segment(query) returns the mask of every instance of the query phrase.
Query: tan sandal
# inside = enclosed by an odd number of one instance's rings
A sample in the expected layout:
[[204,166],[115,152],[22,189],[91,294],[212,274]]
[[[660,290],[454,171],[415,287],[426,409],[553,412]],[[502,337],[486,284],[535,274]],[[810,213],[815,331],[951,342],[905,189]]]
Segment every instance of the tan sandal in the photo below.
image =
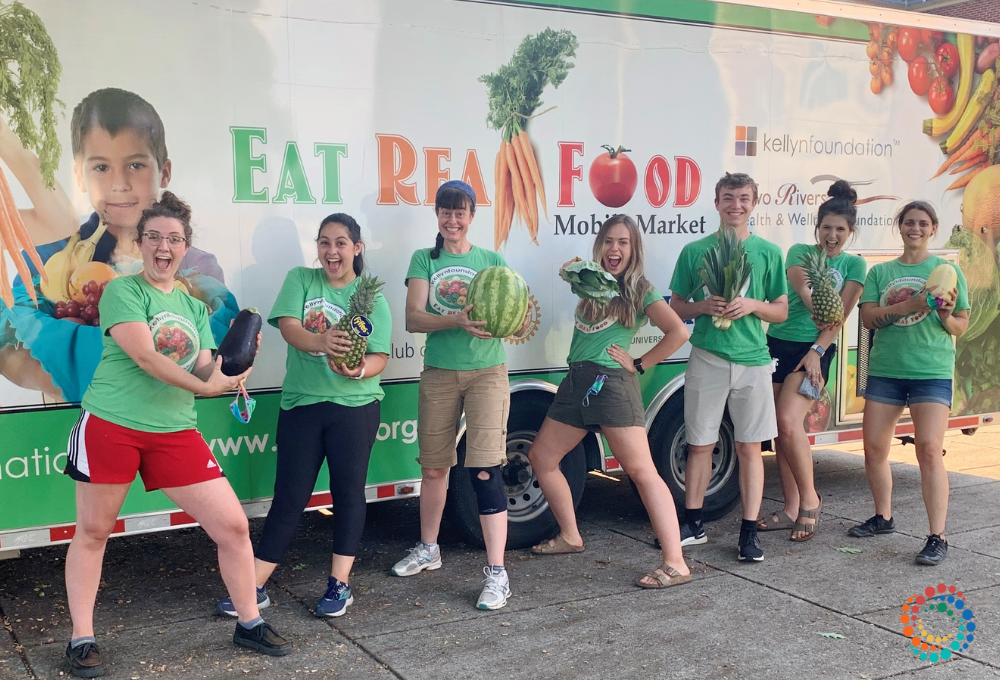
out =
[[[692,574],[681,575],[676,569],[668,565],[664,564],[655,570],[645,575],[636,581],[636,585],[641,588],[648,589],[661,589],[686,583],[692,580]],[[643,578],[648,578],[654,580],[656,584],[643,583]]]
[[569,554],[583,553],[585,550],[585,546],[575,546],[566,541],[561,533],[554,538],[536,545],[531,548],[531,552],[536,555],[546,555]]
[[759,532],[777,531],[790,529],[795,525],[795,521],[782,509],[771,513],[766,517],[758,518],[756,525]]
[[[805,542],[812,539],[815,535],[817,527],[819,523],[819,515],[823,505],[823,500],[820,495],[820,502],[818,506],[811,510],[804,510],[800,509],[797,520],[792,528],[792,533],[797,532],[803,533],[806,535],[796,538],[789,534],[789,540],[796,542]],[[803,519],[811,519],[815,521],[810,524],[803,523]]]

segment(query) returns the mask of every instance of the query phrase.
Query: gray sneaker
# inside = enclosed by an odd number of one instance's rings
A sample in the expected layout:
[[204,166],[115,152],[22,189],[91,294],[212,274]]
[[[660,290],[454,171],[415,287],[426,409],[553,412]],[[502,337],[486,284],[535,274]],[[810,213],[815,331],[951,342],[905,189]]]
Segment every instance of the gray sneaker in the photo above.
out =
[[414,575],[424,570],[435,570],[441,568],[442,562],[440,547],[436,545],[431,550],[424,542],[418,542],[417,546],[410,550],[407,556],[395,564],[391,571],[392,575],[403,577]]
[[[237,612],[230,597],[226,597],[217,602],[216,608],[216,614],[233,617],[237,617]],[[266,591],[266,586],[262,586],[256,588],[256,593],[258,609],[262,610],[270,606],[271,602]]]
[[477,603],[477,609],[496,610],[505,606],[511,593],[507,571],[503,568],[498,572],[488,566],[483,569],[486,577],[483,590]]

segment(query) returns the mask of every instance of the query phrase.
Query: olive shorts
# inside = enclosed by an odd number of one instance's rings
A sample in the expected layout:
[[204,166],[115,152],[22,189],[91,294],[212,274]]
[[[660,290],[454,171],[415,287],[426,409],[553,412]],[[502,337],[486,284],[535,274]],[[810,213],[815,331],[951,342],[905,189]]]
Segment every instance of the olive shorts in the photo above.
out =
[[455,370],[427,367],[421,374],[418,393],[418,461],[421,467],[436,469],[449,468],[457,464],[456,446],[463,408],[466,416],[466,467],[490,467],[506,464],[506,439],[510,400],[509,383],[506,364],[473,370]]
[[[587,361],[571,363],[569,372],[560,385],[546,416],[556,421],[577,428],[598,431],[603,427],[645,427],[645,415],[641,393],[636,375],[621,368],[611,368]],[[587,394],[599,375],[607,376],[598,394]]]

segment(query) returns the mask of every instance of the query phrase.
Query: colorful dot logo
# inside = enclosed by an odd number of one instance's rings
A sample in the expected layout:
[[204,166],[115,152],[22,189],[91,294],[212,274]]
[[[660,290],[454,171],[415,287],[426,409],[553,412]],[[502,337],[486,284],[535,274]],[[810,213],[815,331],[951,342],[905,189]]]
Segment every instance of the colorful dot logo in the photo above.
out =
[[[910,596],[902,607],[900,621],[903,625],[903,634],[910,638],[910,648],[914,656],[923,661],[935,662],[950,659],[954,653],[967,650],[974,641],[976,628],[973,611],[966,604],[963,592],[952,586],[941,583],[936,586],[928,586],[923,593]],[[925,627],[925,618],[932,616],[939,617],[945,615],[952,630],[943,636]]]

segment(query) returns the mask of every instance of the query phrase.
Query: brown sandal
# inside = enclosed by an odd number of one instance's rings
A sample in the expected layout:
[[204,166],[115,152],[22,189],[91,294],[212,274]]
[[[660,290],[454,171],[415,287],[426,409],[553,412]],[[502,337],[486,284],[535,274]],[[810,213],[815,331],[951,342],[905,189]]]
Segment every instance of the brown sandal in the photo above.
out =
[[[661,589],[686,583],[692,581],[692,574],[683,575],[669,565],[663,564],[652,572],[645,575],[636,581],[636,585],[641,588],[648,589]],[[654,580],[655,584],[642,583],[642,578],[648,578]]]
[[[797,520],[792,528],[792,532],[804,532],[804,536],[797,538],[789,536],[789,540],[796,542],[805,542],[812,539],[815,535],[819,521],[819,515],[823,505],[823,500],[821,496],[819,506],[811,510],[804,510],[800,509]],[[804,519],[811,519],[815,521],[810,524],[806,524],[801,521]]]
[[562,535],[558,534],[555,538],[546,541],[532,547],[531,552],[536,555],[544,555],[573,554],[585,552],[585,546],[576,546],[568,543]]
[[[757,531],[762,532],[777,531],[790,529],[794,526],[795,522],[783,509],[770,513],[768,516],[757,519]],[[777,518],[776,520],[771,518]]]

